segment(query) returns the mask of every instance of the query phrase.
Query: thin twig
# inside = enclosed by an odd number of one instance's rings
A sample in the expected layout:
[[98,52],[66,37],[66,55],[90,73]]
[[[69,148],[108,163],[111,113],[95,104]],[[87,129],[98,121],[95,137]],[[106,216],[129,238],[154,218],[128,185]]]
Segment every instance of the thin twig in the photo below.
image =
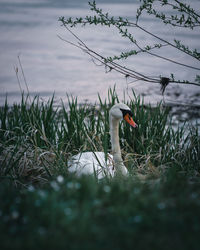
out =
[[[138,72],[120,65],[120,64],[113,62],[108,62],[106,58],[103,56],[92,50],[76,35],[65,25],[66,29],[69,30],[72,35],[77,39],[79,43],[77,44],[76,44],[65,39],[59,36],[58,37],[63,41],[75,47],[80,49],[84,52],[86,53],[94,59],[98,61],[103,65],[111,68],[111,70],[115,70],[115,71],[120,73],[124,75],[125,77],[129,77],[134,79],[148,82],[160,83],[161,78],[160,77],[154,78],[149,77],[142,74]],[[186,84],[186,82],[182,81],[169,80],[170,83],[173,83]],[[188,82],[188,84],[199,86],[200,86],[200,84],[192,82]]]
[[31,103],[30,93],[26,79],[22,65],[20,57],[20,55],[18,55],[18,59],[20,67],[24,81],[27,91],[27,93],[30,103]]

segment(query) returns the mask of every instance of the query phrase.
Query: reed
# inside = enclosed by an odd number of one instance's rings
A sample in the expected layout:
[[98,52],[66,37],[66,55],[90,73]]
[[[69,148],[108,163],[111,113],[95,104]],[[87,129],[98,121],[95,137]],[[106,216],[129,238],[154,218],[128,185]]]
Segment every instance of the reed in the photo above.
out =
[[130,174],[128,178],[106,179],[99,182],[92,176],[84,176],[80,178],[68,173],[67,162],[70,157],[78,152],[91,151],[98,151],[110,152],[109,127],[108,120],[109,108],[119,100],[116,91],[110,89],[106,101],[99,96],[98,104],[91,105],[85,104],[79,105],[77,99],[69,96],[67,104],[62,103],[60,107],[54,107],[54,95],[47,103],[41,102],[39,97],[35,97],[32,101],[26,96],[22,95],[21,103],[9,107],[6,100],[4,106],[0,108],[0,219],[1,249],[35,249],[36,241],[38,249],[55,249],[122,249],[152,249],[197,249],[199,245],[199,201],[200,139],[197,127],[184,126],[174,129],[171,124],[168,110],[163,108],[161,104],[154,108],[145,105],[140,97],[135,96],[134,92],[129,100],[122,100],[134,111],[134,120],[140,125],[136,130],[122,122],[120,128],[121,146],[124,160]]
[[[54,96],[46,103],[40,101],[39,97],[35,97],[31,103],[27,96],[22,95],[21,103],[9,107],[6,100],[4,106],[0,108],[0,142],[1,178],[12,178],[25,185],[30,181],[40,182],[41,178],[45,183],[51,175],[67,174],[67,159],[78,152],[91,151],[103,151],[107,153],[111,150],[110,141],[108,117],[109,113],[109,108],[115,103],[119,101],[116,91],[110,89],[108,92],[108,97],[103,101],[99,95],[99,103],[93,105],[85,104],[79,105],[77,99],[69,96],[67,104],[62,103],[61,107],[54,108]],[[170,119],[168,115],[168,110],[163,108],[161,104],[153,108],[144,104],[141,98],[136,96],[133,91],[131,100],[123,100],[133,111],[135,115],[134,119],[139,125],[138,129],[134,129],[122,122],[120,128],[121,146],[124,159],[130,173],[146,175],[154,173],[157,176],[172,168],[177,168],[177,171],[195,172],[199,170],[200,141],[198,133],[198,128],[185,126],[179,127],[175,130],[170,123]]]

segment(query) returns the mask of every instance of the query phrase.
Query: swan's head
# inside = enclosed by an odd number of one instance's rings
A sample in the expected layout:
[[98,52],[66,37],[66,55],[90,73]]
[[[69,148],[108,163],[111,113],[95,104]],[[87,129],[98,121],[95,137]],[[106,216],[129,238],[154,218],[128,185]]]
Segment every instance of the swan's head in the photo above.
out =
[[122,103],[118,103],[114,105],[110,110],[110,115],[114,118],[119,120],[123,119],[133,127],[136,128],[137,126],[137,124],[133,121],[132,116],[133,118],[133,114],[129,107],[126,104]]

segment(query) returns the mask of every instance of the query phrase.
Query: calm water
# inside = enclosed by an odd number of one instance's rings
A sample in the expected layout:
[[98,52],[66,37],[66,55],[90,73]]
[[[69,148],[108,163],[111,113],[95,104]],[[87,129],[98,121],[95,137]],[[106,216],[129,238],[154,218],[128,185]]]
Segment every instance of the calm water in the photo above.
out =
[[[123,90],[127,88],[134,88],[136,93],[143,94],[146,102],[155,103],[163,99],[158,85],[139,82],[133,83],[128,82],[120,75],[116,73],[105,73],[105,69],[94,64],[91,59],[85,54],[60,40],[57,35],[59,35],[68,40],[74,41],[74,38],[61,26],[57,19],[61,16],[70,17],[83,16],[92,14],[89,10],[86,0],[67,1],[63,0],[56,1],[50,0],[0,0],[0,105],[2,105],[7,94],[9,103],[18,102],[20,99],[20,90],[14,68],[19,67],[18,56],[19,54],[29,89],[31,94],[39,94],[44,99],[50,97],[54,91],[57,99],[66,99],[66,93],[78,96],[80,102],[86,100],[93,102],[97,100],[97,91],[102,97],[106,97],[108,88],[116,85],[119,95],[123,96]],[[83,28],[77,28],[73,30],[90,47],[106,56],[118,54],[122,51],[134,48],[129,42],[119,36],[117,30],[98,27],[87,27]],[[180,79],[193,79],[197,71],[185,68],[162,61],[157,58],[153,58],[146,55],[138,55],[122,63],[133,69],[151,76],[169,76],[172,71]],[[187,31],[184,29],[177,29],[175,35],[174,30],[160,24],[147,16],[142,19],[141,25],[166,39],[171,41],[176,34],[176,37],[194,48],[200,49],[200,45],[199,41],[200,35],[200,31]],[[200,105],[200,87],[194,87],[180,86],[176,84],[172,84],[167,89],[166,93],[164,98],[165,102],[185,104],[191,103],[194,105]],[[138,6],[138,1],[99,1],[99,6],[112,15],[123,16],[134,20],[135,13]],[[199,62],[192,61],[191,58],[172,50],[166,47],[165,51],[162,54],[179,61],[200,67]],[[133,34],[144,44],[157,43],[151,37],[132,29]],[[19,69],[19,76],[22,89],[26,92],[26,89],[21,72]],[[199,1],[193,0],[189,2],[197,9],[200,7]]]

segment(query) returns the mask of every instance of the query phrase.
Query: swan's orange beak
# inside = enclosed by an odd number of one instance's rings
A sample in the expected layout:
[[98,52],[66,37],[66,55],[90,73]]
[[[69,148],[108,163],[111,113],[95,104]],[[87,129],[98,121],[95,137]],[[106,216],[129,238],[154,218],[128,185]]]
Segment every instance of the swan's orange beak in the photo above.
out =
[[133,120],[131,116],[127,113],[124,117],[124,120],[128,123],[133,127],[136,128],[138,126]]

